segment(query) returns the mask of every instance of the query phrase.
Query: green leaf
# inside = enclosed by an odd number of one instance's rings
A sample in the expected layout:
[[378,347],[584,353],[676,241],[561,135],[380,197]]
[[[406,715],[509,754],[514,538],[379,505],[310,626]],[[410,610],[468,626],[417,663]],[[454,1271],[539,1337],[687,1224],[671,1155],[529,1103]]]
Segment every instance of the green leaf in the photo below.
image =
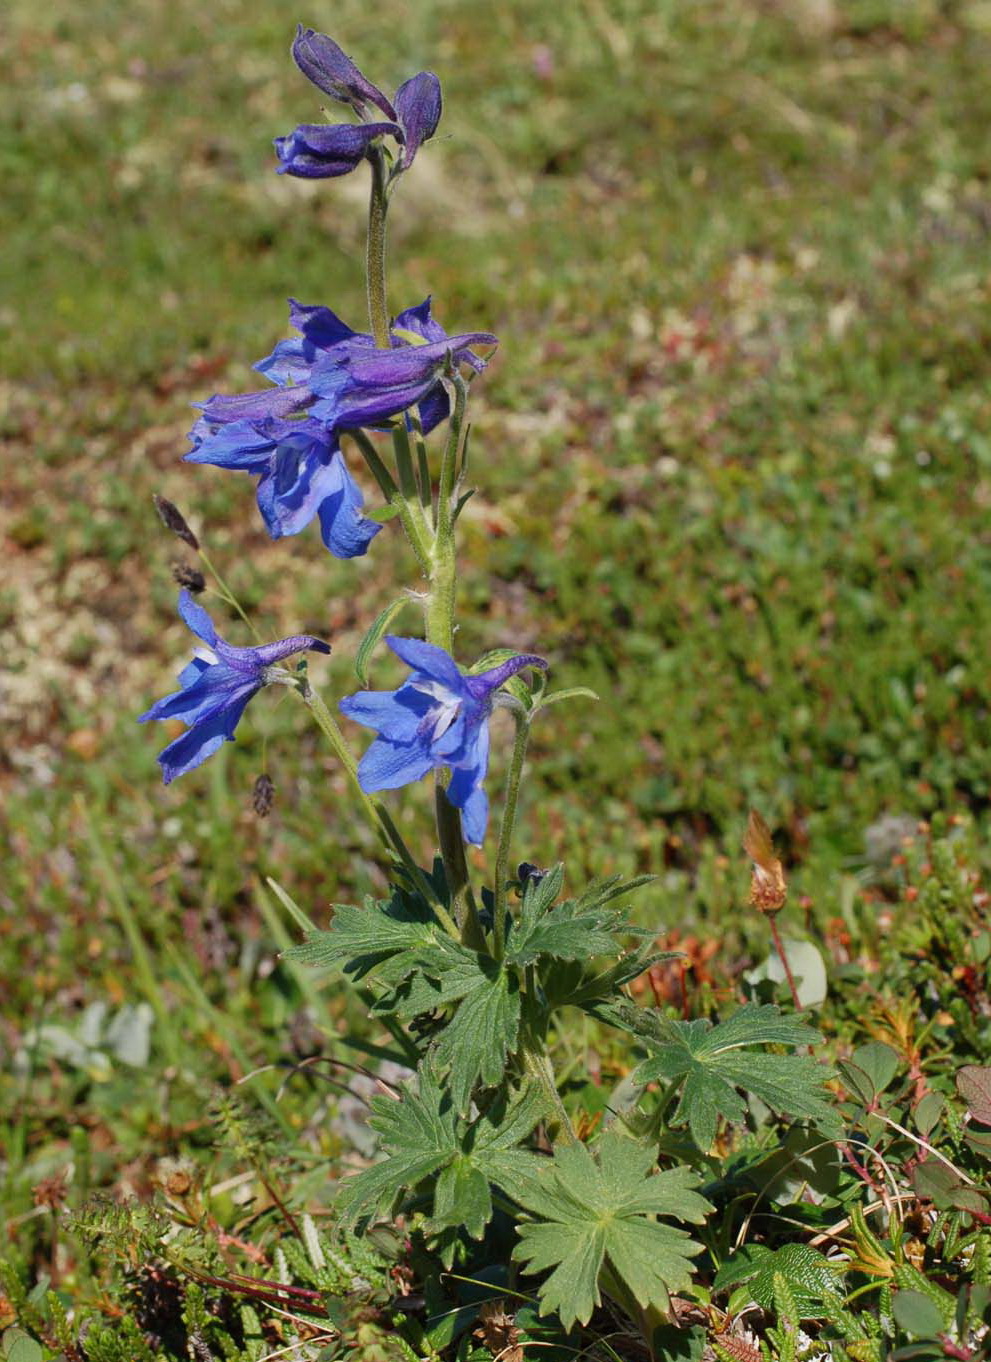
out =
[[908,1289],[896,1292],[893,1298],[892,1309],[895,1319],[899,1326],[908,1333],[918,1337],[932,1337],[940,1333],[944,1326],[941,1312],[934,1302],[919,1291]]
[[508,1055],[515,1049],[519,1028],[521,1006],[518,976],[479,956],[480,964],[473,987],[464,995],[457,1011],[442,1033],[433,1052],[436,1063],[445,1068],[450,1067],[450,1086],[453,1101],[458,1111],[463,1113],[468,1107],[476,1080],[491,1088],[504,1080]]
[[557,864],[540,882],[527,882],[519,916],[507,944],[506,958],[522,969],[542,956],[560,960],[587,960],[604,955],[619,955],[621,948],[620,936],[649,934],[628,922],[620,910],[608,906],[612,900],[648,882],[649,876],[625,884],[617,877],[593,882],[580,897],[553,906],[563,882],[563,867]]
[[368,685],[368,666],[372,654],[385,634],[393,620],[412,599],[408,596],[402,596],[385,607],[376,618],[366,633],[355,654],[354,663],[355,674],[363,687]]
[[691,1281],[691,1258],[701,1250],[685,1231],[657,1221],[658,1214],[700,1224],[713,1208],[694,1190],[699,1178],[687,1167],[656,1172],[656,1150],[611,1130],[602,1134],[595,1155],[583,1144],[558,1146],[553,1159],[537,1176],[521,1181],[511,1193],[537,1220],[519,1227],[520,1242],[512,1256],[524,1263],[525,1273],[551,1272],[539,1289],[542,1313],[558,1312],[566,1330],[577,1320],[586,1324],[599,1301],[603,1274],[616,1276],[644,1307],[668,1308],[669,1292],[685,1288]]
[[540,708],[542,709],[561,702],[576,698],[585,698],[598,702],[601,697],[594,691],[587,687],[579,686],[564,689],[551,693],[543,697],[540,703]]
[[377,902],[369,897],[362,906],[335,904],[333,921],[329,929],[312,933],[304,942],[285,951],[285,956],[305,964],[325,968],[341,968],[359,979],[392,956],[434,944],[444,933],[432,915],[425,912],[419,916],[398,898]]
[[480,1237],[492,1213],[490,1184],[494,1182],[510,1192],[515,1184],[533,1177],[542,1160],[517,1146],[528,1136],[544,1112],[542,1094],[528,1086],[507,1100],[500,1098],[486,1114],[469,1123],[458,1118],[449,1094],[429,1064],[421,1069],[414,1084],[406,1084],[399,1100],[383,1097],[373,1098],[370,1124],[378,1133],[385,1158],[340,1184],[338,1205],[344,1220],[350,1223],[378,1211],[386,1212],[398,1198],[411,1196],[423,1182],[438,1174],[433,1196],[432,1231],[463,1225],[471,1236]]
[[645,1043],[652,1054],[634,1073],[635,1080],[644,1083],[658,1080],[681,1086],[682,1091],[670,1124],[687,1124],[693,1139],[704,1152],[714,1143],[719,1117],[735,1123],[743,1119],[747,1111],[740,1090],[754,1095],[775,1111],[815,1121],[822,1129],[836,1131],[839,1121],[835,1110],[824,1100],[822,1084],[832,1074],[811,1057],[756,1052],[750,1047],[767,1044],[810,1045],[820,1036],[803,1022],[784,1016],[776,1007],[748,1004],[717,1026],[702,1020],[687,1022],[670,1021],[651,1013],[643,1024]]
[[805,1319],[815,1314],[825,1297],[838,1295],[835,1272],[823,1255],[808,1245],[798,1242],[787,1244],[775,1251],[761,1245],[747,1245],[723,1264],[713,1282],[713,1288],[720,1291],[746,1282],[752,1300],[767,1311],[775,1307],[774,1277],[781,1276],[788,1285],[800,1316]]
[[959,1094],[974,1119],[985,1125],[991,1125],[991,1068],[972,1065],[967,1065],[960,1068],[956,1075],[956,1086]]

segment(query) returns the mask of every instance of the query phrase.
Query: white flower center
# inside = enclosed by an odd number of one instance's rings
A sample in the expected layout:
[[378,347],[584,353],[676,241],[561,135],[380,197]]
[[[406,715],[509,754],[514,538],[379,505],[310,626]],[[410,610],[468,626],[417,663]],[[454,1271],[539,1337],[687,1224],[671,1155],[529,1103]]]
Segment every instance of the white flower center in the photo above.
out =
[[458,715],[463,699],[436,680],[432,680],[412,682],[413,688],[429,696],[438,703],[425,717],[424,722],[432,725],[432,741],[437,741],[448,731]]

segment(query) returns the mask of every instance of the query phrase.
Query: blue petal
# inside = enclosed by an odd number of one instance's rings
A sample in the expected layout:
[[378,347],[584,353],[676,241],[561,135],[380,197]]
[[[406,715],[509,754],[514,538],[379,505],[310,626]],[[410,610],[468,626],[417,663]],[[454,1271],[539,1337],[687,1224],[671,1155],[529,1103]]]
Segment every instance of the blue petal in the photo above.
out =
[[193,447],[184,457],[185,461],[253,472],[262,472],[267,466],[275,441],[271,433],[259,429],[259,425],[245,419],[217,426],[204,417],[199,419],[190,432]]
[[305,305],[290,297],[290,325],[302,333],[306,340],[319,349],[329,349],[342,342],[356,338],[372,343],[372,338],[362,333],[356,333],[330,309],[321,305]]
[[395,318],[394,326],[422,337],[430,343],[446,339],[446,333],[441,325],[434,320],[431,315],[432,299],[429,295],[421,304],[404,310]]
[[280,164],[277,168],[278,173],[313,179],[338,177],[354,170],[367,155],[372,142],[385,135],[391,135],[402,141],[401,129],[394,123],[367,123],[369,124],[301,125],[287,136],[273,139]]
[[247,691],[249,696],[263,684],[256,672],[250,675],[243,670],[219,664],[208,664],[199,678],[181,690],[161,699],[139,718],[139,722],[177,718],[190,726],[209,719]]
[[336,490],[322,500],[318,508],[323,542],[335,557],[346,559],[364,555],[371,541],[382,529],[382,525],[362,515],[364,499],[360,488],[347,469],[341,453],[336,451],[327,470],[327,477],[321,481],[329,486],[332,478],[336,481]]
[[354,721],[374,729],[396,743],[411,743],[416,739],[422,718],[434,704],[430,697],[406,685],[394,692],[364,691],[341,699],[339,706],[341,712]]
[[250,690],[244,695],[233,700],[229,706],[206,721],[195,725],[164,749],[158,758],[165,784],[197,767],[222,746],[224,740],[233,740],[235,727],[254,691]]
[[488,799],[483,787],[483,782],[487,774],[489,754],[489,731],[487,721],[483,721],[476,730],[466,761],[453,770],[447,793],[450,802],[461,809],[463,829],[466,841],[479,846],[484,840],[488,817]]
[[358,768],[359,784],[366,793],[387,789],[395,789],[420,779],[438,764],[426,744],[396,744],[380,736],[372,744],[363,756]]
[[393,652],[412,669],[440,682],[457,695],[465,695],[464,678],[456,663],[444,649],[424,641],[387,635],[385,641]]
[[270,354],[252,366],[254,370],[263,374],[272,382],[280,386],[303,385],[308,381],[313,360],[313,351],[302,338],[288,338],[277,343]]
[[421,399],[419,406],[419,413],[421,426],[424,434],[428,434],[446,419],[450,413],[450,400],[442,384],[438,383]]
[[179,614],[189,629],[198,637],[210,646],[216,645],[217,639],[217,631],[207,611],[194,600],[188,590],[184,589],[179,592],[178,603]]
[[272,389],[233,396],[216,395],[200,405],[207,421],[212,424],[227,424],[237,421],[261,421],[270,418],[285,418],[308,406],[313,400],[312,393],[304,386]]

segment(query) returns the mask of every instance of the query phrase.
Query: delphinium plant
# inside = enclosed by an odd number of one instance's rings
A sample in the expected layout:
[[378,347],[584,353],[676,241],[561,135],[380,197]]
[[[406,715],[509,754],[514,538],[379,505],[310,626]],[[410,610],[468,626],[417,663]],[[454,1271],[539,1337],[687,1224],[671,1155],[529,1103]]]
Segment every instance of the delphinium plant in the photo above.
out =
[[[469,394],[497,343],[488,331],[444,330],[429,300],[392,312],[386,276],[386,225],[393,201],[441,119],[441,84],[430,71],[411,76],[391,98],[369,81],[331,38],[300,26],[291,50],[299,70],[348,118],[301,126],[275,142],[279,173],[316,180],[366,173],[370,182],[366,267],[368,330],[355,330],[326,306],[290,300],[292,336],[256,365],[269,385],[257,392],[210,397],[194,427],[187,460],[252,474],[261,518],[273,539],[302,532],[316,520],[325,546],[338,559],[367,554],[387,519],[398,522],[410,549],[410,581],[369,628],[354,660],[360,688],[330,704],[298,653],[328,653],[331,644],[309,634],[234,646],[193,596],[203,580],[188,571],[178,610],[198,643],[177,690],[141,717],[186,723],[158,758],[167,782],[196,768],[232,737],[250,699],[271,684],[289,688],[308,708],[352,783],[354,817],[367,817],[378,832],[391,887],[386,898],[334,906],[331,921],[292,950],[296,960],[359,984],[412,1076],[371,1101],[379,1155],[368,1167],[341,1180],[333,1215],[342,1233],[364,1232],[381,1219],[400,1226],[424,1302],[401,1315],[412,1356],[522,1356],[526,1346],[572,1346],[583,1326],[614,1337],[601,1356],[656,1351],[685,1317],[672,1298],[701,1298],[727,1246],[716,1169],[734,1128],[756,1130],[767,1146],[795,1121],[837,1132],[810,1026],[771,1003],[750,1002],[715,1024],[633,1004],[625,986],[661,957],[618,904],[646,880],[567,886],[563,867],[513,866],[514,830],[531,729],[549,705],[592,702],[591,692],[552,689],[553,658],[501,648],[475,659],[461,654],[458,630],[458,520],[468,497]],[[627,1079],[599,1122],[576,1127],[552,1062],[554,1038],[581,1012],[626,1050]],[[398,829],[391,790],[419,800],[425,777],[433,782],[438,856],[420,866]],[[487,790],[491,718],[496,707],[509,711],[514,733],[495,819]],[[383,642],[409,672],[394,690],[368,686],[373,655]],[[358,455],[384,501],[386,514],[370,516],[350,462]],[[487,883],[471,873],[465,843],[491,850]],[[412,601],[422,605],[422,630],[389,631]],[[456,1284],[466,1278],[481,1284],[469,1309]],[[359,759],[352,749],[363,728],[375,734]],[[164,506],[174,529],[192,535],[174,507]],[[219,578],[218,593],[249,622]]]

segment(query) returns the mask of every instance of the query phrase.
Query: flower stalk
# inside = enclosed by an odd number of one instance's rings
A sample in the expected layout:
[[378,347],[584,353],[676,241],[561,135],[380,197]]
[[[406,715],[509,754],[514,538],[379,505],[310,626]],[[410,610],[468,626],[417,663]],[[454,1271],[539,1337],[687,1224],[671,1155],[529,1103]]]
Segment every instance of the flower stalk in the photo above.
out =
[[387,177],[384,150],[379,146],[370,155],[372,173],[369,205],[366,262],[366,279],[369,320],[376,347],[386,350],[390,345],[385,259],[386,245],[386,224],[388,204]]

